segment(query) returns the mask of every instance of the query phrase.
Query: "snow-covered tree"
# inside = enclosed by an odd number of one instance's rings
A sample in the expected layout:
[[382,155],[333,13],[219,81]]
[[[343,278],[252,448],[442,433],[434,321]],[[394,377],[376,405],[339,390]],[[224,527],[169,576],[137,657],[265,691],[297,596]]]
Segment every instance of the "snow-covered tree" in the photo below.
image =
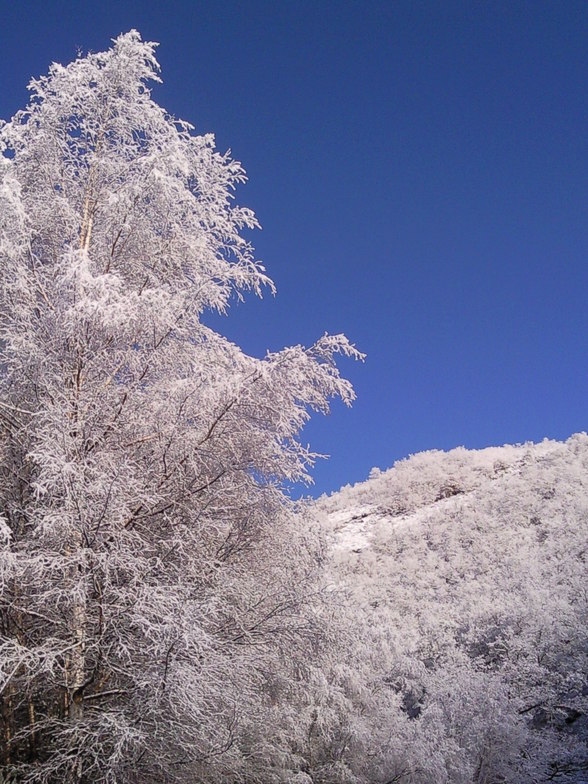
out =
[[233,188],[245,179],[241,164],[215,150],[213,137],[196,135],[189,124],[174,119],[152,100],[148,83],[159,78],[153,47],[133,31],[116,39],[111,50],[52,67],[47,76],[31,82],[31,104],[0,129],[0,541],[1,763],[5,774],[30,782],[152,782],[237,780],[255,758],[260,782],[274,780],[258,759],[272,759],[259,730],[290,655],[317,644],[321,624],[302,598],[311,592],[319,555],[307,534],[292,527],[282,482],[304,479],[314,456],[296,439],[311,410],[327,411],[330,397],[353,400],[352,387],[339,375],[332,357],[338,353],[359,356],[343,336],[324,336],[310,350],[298,346],[254,360],[200,322],[203,311],[225,311],[231,297],[273,286],[241,231],[258,225],[252,212],[233,203]]

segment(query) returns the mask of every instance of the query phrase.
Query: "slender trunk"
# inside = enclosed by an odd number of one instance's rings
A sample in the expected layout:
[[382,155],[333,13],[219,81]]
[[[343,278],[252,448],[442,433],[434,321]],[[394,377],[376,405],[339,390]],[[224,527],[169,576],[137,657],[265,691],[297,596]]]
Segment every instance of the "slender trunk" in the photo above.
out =
[[83,213],[83,218],[80,235],[80,250],[89,250],[93,223],[93,214],[95,207],[95,199],[89,195],[85,197]]
[[34,702],[31,688],[30,685],[27,689],[28,715],[30,736],[29,734],[29,750],[31,759],[35,760],[36,750],[36,715]]
[[[83,691],[86,679],[87,600],[85,578],[80,575],[78,562],[71,566],[71,580],[74,596],[71,610],[70,633],[71,648],[66,656],[65,669],[64,712],[72,731],[72,765],[65,778],[65,784],[78,784],[82,781],[83,763],[81,734],[76,732],[76,726],[83,722],[84,712]],[[73,554],[79,554],[82,546],[82,533],[78,530],[75,535],[73,545]]]
[[[93,162],[90,168],[84,201],[82,223],[80,233],[80,250],[88,251],[90,244],[95,211],[97,204],[97,200],[94,195],[95,188],[96,168],[96,164]],[[95,154],[98,155],[102,146],[105,131],[101,130],[98,134],[95,149]]]
[[12,684],[9,683],[6,688],[3,703],[3,709],[2,714],[4,726],[3,736],[4,748],[1,761],[3,766],[10,765],[12,761],[11,749],[13,734],[13,691]]
[[[76,732],[76,725],[80,725],[84,717],[83,693],[86,683],[87,608],[88,596],[88,573],[86,557],[84,555],[84,520],[79,507],[72,497],[70,501],[70,508],[72,529],[66,553],[70,556],[69,579],[72,595],[69,635],[69,649],[66,656],[65,671],[64,713],[72,731],[71,736],[72,765],[66,779],[67,784],[79,784],[82,778],[83,764],[81,733]],[[69,435],[74,444],[79,441],[82,429],[80,421],[80,400],[82,389],[82,374],[83,360],[81,354],[78,350],[77,364],[71,378],[73,396],[70,416],[71,428]],[[72,455],[74,461],[80,459],[82,453],[74,447]],[[74,486],[69,492],[76,494],[80,490]]]
[[72,621],[71,634],[74,646],[68,655],[66,670],[68,701],[68,716],[71,722],[80,721],[83,717],[83,696],[82,692],[85,682],[86,658],[85,654],[86,642],[86,601],[85,597],[76,597],[72,610]]

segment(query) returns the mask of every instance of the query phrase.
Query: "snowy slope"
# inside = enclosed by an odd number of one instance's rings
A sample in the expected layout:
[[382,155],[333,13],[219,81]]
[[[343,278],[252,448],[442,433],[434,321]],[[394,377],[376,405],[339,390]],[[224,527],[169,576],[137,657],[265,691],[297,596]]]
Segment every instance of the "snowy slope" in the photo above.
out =
[[[588,782],[588,569],[588,436],[579,433],[564,443],[553,441],[472,451],[426,452],[403,460],[387,471],[374,470],[368,480],[318,500],[315,510],[325,526],[333,547],[334,583],[345,588],[352,614],[363,619],[370,641],[370,656],[378,649],[381,682],[396,690],[417,743],[434,744],[425,757],[438,760],[423,778],[431,781]],[[413,764],[426,768],[422,758]]]
[[563,471],[577,457],[577,469],[583,470],[588,438],[585,434],[576,434],[566,444],[546,439],[539,444],[509,445],[470,451],[460,447],[448,452],[435,450],[421,453],[400,461],[386,471],[373,468],[369,479],[319,499],[315,507],[334,536],[334,547],[351,550],[365,547],[369,544],[374,524],[386,520],[388,525],[395,528],[400,525],[417,523],[428,512],[442,516],[468,497],[477,492],[484,495],[490,482],[497,482],[499,487],[508,488],[513,477],[519,479],[547,468],[559,460]]

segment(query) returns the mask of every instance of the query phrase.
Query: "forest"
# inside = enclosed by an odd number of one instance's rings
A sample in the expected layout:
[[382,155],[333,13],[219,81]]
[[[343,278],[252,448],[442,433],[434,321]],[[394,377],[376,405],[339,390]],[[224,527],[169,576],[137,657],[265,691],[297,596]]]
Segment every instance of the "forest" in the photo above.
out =
[[242,165],[154,102],[149,87],[160,79],[154,46],[132,31],[117,38],[109,51],[83,56],[30,82],[30,104],[0,127],[0,781],[4,784],[424,784],[575,783],[587,781],[587,630],[585,562],[588,526],[588,437],[477,452],[423,453],[315,503],[291,501],[287,485],[309,478],[316,456],[300,437],[312,412],[327,413],[334,398],[350,406],[356,394],[336,366],[337,355],[364,359],[344,335],[325,334],[309,347],[295,345],[256,359],[203,323],[206,312],[225,312],[233,300],[274,290],[247,237],[258,225],[254,212],[237,204],[235,191],[246,179]]

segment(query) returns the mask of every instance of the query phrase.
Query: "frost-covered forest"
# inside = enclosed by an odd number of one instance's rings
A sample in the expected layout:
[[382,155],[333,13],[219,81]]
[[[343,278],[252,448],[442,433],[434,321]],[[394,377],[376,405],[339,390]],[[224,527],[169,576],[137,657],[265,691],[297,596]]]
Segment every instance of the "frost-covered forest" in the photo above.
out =
[[467,784],[586,781],[586,579],[588,438],[582,434],[560,444],[423,454],[313,505],[290,502],[285,483],[306,479],[315,457],[299,436],[311,412],[328,412],[332,398],[353,402],[353,388],[337,371],[336,354],[363,357],[343,335],[324,335],[311,347],[295,346],[254,359],[201,322],[207,310],[225,311],[233,298],[274,288],[243,233],[258,226],[253,212],[237,204],[235,190],[246,178],[241,164],[152,101],[149,85],[160,78],[154,47],[133,31],[116,39],[110,50],[51,67],[47,76],[32,81],[30,104],[0,128],[0,781],[13,784],[289,784]]
[[[534,445],[418,454],[383,473],[375,469],[369,480],[318,502],[317,511],[329,532],[333,556],[333,592],[344,591],[344,612],[350,625],[361,624],[361,643],[354,642],[359,670],[369,683],[368,714],[374,723],[364,736],[369,740],[357,758],[374,760],[374,769],[364,781],[433,782],[584,782],[588,780],[588,603],[586,557],[588,545],[588,436],[579,433],[563,443],[548,441]],[[377,753],[366,751],[370,743],[377,745]]]

